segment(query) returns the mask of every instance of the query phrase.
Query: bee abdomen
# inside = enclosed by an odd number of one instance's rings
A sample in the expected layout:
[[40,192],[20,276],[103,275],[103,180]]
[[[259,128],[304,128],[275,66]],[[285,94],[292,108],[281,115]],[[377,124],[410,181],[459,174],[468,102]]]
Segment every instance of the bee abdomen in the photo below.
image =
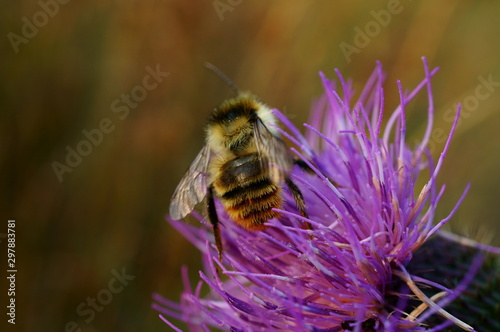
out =
[[236,186],[230,189],[225,187],[224,193],[222,193],[220,197],[228,201],[238,201],[243,198],[249,197],[250,198],[254,198],[259,197],[265,195],[274,190],[274,186],[270,180],[266,178],[247,183],[240,185]]
[[220,198],[229,216],[241,226],[247,229],[259,230],[265,227],[263,224],[268,220],[276,217],[280,214],[272,209],[276,208],[280,208],[282,204],[281,187],[274,184],[268,179],[264,178],[220,193]]

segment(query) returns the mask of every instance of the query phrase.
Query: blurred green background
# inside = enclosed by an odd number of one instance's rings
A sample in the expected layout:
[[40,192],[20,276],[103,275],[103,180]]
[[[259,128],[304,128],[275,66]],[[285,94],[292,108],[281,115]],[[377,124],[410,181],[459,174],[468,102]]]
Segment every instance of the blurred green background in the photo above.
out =
[[[469,102],[438,181],[448,185],[436,218],[446,216],[469,181],[472,189],[449,226],[452,230],[498,246],[500,180],[499,122],[500,83],[480,88],[480,98],[474,99],[482,79],[500,82],[500,2],[496,1],[284,1],[133,1],[70,1],[62,5],[54,0],[3,2],[1,16],[0,107],[0,174],[2,181],[0,197],[1,275],[5,275],[7,219],[16,219],[17,259],[17,325],[7,327],[20,331],[64,331],[67,323],[72,321],[83,331],[170,331],[150,308],[153,291],[177,301],[181,292],[180,267],[187,264],[194,279],[201,255],[164,220],[174,188],[203,143],[203,125],[212,108],[233,93],[221,80],[202,66],[205,61],[215,64],[241,88],[253,91],[267,103],[286,112],[298,126],[306,120],[311,102],[322,93],[318,70],[333,78],[336,67],[346,76],[353,78],[359,90],[379,59],[386,72],[387,112],[398,104],[396,80],[401,78],[404,88],[411,89],[423,78],[422,55],[441,69],[433,81],[436,110],[435,127],[447,132],[451,126],[449,111],[457,102]],[[52,163],[66,164],[67,147],[74,149],[86,138],[82,131],[93,131],[107,117],[114,128],[69,172],[64,173],[60,182]],[[123,271],[134,278],[90,319],[90,314],[79,315],[76,309],[90,297],[103,296],[114,276],[112,270]],[[414,144],[425,129],[426,99],[424,94],[408,107],[410,144]],[[140,90],[150,67],[170,74],[152,90]],[[148,92],[128,111],[113,112],[126,103],[114,101],[131,92]],[[339,45],[355,46],[357,31],[368,28],[370,36],[347,58]],[[0,307],[5,308],[7,282],[3,276],[0,280]],[[437,158],[444,143],[437,139],[432,153]],[[2,309],[0,326],[6,325],[6,316]]]

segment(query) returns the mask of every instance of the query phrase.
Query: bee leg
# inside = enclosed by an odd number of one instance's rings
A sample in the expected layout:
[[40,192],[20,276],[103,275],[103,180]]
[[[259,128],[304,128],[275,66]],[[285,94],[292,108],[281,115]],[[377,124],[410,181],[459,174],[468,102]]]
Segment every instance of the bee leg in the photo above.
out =
[[308,173],[313,174],[314,174],[314,172],[308,164],[304,161],[300,159],[294,159],[293,163]]
[[[304,218],[308,218],[308,215],[305,208],[305,201],[302,194],[300,190],[294,182],[288,177],[284,180],[289,189],[295,201],[300,213]],[[309,222],[305,222],[307,229],[308,229],[312,230],[312,226]]]
[[[300,159],[294,159],[294,165],[296,165],[309,174],[315,174],[315,173],[311,167],[304,161]],[[331,183],[337,187],[343,187],[339,185],[329,177],[327,175],[327,178],[330,182]],[[318,167],[318,165],[314,165],[317,169]]]
[[222,263],[222,251],[223,253],[221,237],[219,226],[219,220],[217,214],[213,192],[213,188],[211,185],[208,189],[207,197],[208,205],[208,215],[211,225],[212,223],[215,242],[219,255],[219,259]]

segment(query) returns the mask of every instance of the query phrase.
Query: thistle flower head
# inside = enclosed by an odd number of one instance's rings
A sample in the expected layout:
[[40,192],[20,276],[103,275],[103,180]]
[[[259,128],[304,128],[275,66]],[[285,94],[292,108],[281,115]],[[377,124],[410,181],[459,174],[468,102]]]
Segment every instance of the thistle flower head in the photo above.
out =
[[[219,205],[218,210],[222,225],[221,233],[224,244],[224,260],[219,261],[210,227],[202,215],[192,214],[202,222],[201,226],[169,220],[172,225],[204,253],[205,270],[199,272],[201,280],[193,290],[184,271],[185,288],[179,305],[155,295],[158,304],[154,304],[164,320],[175,329],[164,316],[169,316],[186,322],[192,331],[205,331],[214,328],[231,331],[403,331],[424,330],[424,318],[443,309],[430,302],[423,303],[428,314],[416,317],[406,310],[407,297],[395,287],[405,282],[417,297],[428,299],[412,287],[414,283],[405,268],[415,251],[453,214],[435,224],[434,219],[437,203],[445,188],[437,188],[436,179],[457,122],[453,124],[443,151],[435,165],[425,148],[431,133],[434,111],[430,80],[437,70],[430,71],[424,58],[425,79],[411,91],[405,91],[397,81],[400,103],[390,115],[386,125],[382,126],[384,106],[383,72],[380,63],[376,67],[362,91],[355,95],[350,82],[345,81],[337,70],[339,84],[321,75],[324,93],[314,106],[303,136],[280,111],[273,110],[286,129],[279,131],[299,148],[291,150],[312,169],[312,173],[295,166],[291,176],[300,188],[305,198],[309,219],[303,218],[297,210],[292,195],[285,190],[285,202],[280,217],[268,221],[265,231],[247,231],[234,224]],[[419,146],[411,147],[406,143],[406,107],[418,93],[426,94],[428,99],[428,122],[425,134]],[[416,188],[418,177],[425,177],[423,188]],[[304,222],[312,224],[312,230],[303,228]]]

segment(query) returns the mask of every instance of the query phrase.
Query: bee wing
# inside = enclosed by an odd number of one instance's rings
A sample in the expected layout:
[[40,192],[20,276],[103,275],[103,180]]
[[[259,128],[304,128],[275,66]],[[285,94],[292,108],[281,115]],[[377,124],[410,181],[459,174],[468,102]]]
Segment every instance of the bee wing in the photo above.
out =
[[286,172],[288,172],[293,164],[293,159],[284,141],[279,137],[270,132],[266,125],[265,125],[259,117],[254,126],[254,135],[256,142],[257,149],[260,155],[267,157],[268,161],[271,165],[262,165],[268,168],[270,177],[273,182],[278,183],[282,182],[285,178]]
[[182,219],[194,209],[195,205],[202,201],[207,192],[207,184],[206,180],[210,154],[209,147],[206,145],[199,153],[181,180],[174,193],[171,200],[169,212],[170,215],[173,219],[178,220]]

